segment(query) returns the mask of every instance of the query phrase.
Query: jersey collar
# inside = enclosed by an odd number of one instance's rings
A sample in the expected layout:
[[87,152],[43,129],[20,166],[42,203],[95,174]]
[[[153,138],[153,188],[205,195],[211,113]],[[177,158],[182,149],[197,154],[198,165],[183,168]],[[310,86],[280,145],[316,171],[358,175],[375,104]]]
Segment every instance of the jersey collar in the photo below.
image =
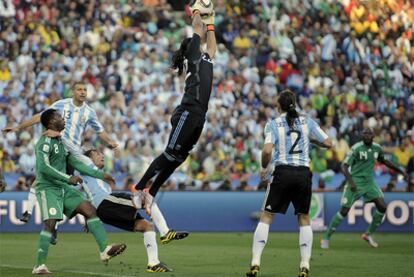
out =
[[83,102],[82,106],[76,106],[73,101],[73,99],[71,99],[71,104],[76,108],[83,108],[85,106],[85,102]]

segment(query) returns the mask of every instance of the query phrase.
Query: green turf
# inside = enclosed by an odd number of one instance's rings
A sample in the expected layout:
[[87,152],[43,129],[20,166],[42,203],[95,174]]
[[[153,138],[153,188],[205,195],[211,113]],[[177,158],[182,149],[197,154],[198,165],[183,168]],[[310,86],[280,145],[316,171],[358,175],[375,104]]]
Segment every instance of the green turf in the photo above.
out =
[[[128,244],[128,248],[124,254],[112,260],[108,266],[103,265],[98,259],[97,248],[91,235],[87,234],[69,234],[59,233],[59,245],[51,246],[47,264],[54,276],[83,276],[151,276],[155,275],[184,277],[207,276],[245,276],[251,256],[251,233],[194,233],[184,240],[172,242],[165,246],[159,245],[159,251],[160,259],[174,269],[174,273],[146,273],[145,269],[147,261],[141,234],[121,233],[109,233],[110,240],[114,242],[124,242]],[[319,240],[322,234],[315,234],[313,257],[311,263],[311,277],[351,277],[374,276],[378,277],[409,276],[414,276],[414,234],[377,234],[376,238],[381,247],[375,249],[369,248],[367,244],[360,239],[360,234],[351,234],[335,234],[331,242],[331,249],[322,251],[319,247]],[[31,269],[35,261],[35,256],[38,234],[0,234],[0,277],[31,276]],[[297,238],[299,234],[293,233],[271,233],[262,260],[262,269],[259,276],[265,277],[278,276],[284,277],[297,276],[299,253]]]

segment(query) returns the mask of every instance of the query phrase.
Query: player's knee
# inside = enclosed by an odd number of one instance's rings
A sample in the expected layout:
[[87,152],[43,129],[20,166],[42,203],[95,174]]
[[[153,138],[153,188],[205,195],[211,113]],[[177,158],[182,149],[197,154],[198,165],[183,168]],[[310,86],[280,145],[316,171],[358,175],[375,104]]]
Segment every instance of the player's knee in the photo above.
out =
[[145,220],[137,220],[134,227],[134,232],[143,232],[154,231],[154,225],[152,223]]
[[78,212],[84,216],[88,219],[92,218],[97,217],[96,210],[89,202],[83,202],[78,208]]
[[386,210],[386,206],[384,205],[379,205],[377,208],[380,213],[385,214]]
[[349,208],[341,208],[340,213],[342,217],[346,217],[349,211]]
[[54,231],[56,224],[57,221],[55,220],[46,220],[44,223],[44,230],[48,232],[50,232]]

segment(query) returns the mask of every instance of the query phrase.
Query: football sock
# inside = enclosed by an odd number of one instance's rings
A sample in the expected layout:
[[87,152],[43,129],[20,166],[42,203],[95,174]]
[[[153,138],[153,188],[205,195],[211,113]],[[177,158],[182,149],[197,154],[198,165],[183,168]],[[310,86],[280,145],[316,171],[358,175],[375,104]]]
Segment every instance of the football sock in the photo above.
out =
[[167,234],[169,230],[169,229],[165,220],[160,210],[155,202],[154,201],[151,207],[151,217],[153,221],[161,236],[163,236]]
[[305,225],[307,226],[300,226],[299,238],[299,242],[301,257],[300,268],[304,267],[308,269],[310,268],[309,262],[311,257],[313,238],[313,234],[312,229],[310,225]]
[[260,265],[262,252],[267,242],[269,230],[269,224],[263,223],[264,222],[259,222],[255,231],[253,239],[252,254],[252,258],[251,265]]
[[88,228],[94,237],[99,247],[100,252],[104,251],[107,245],[107,235],[102,223],[100,219],[96,217],[87,220],[87,224]]
[[38,243],[37,260],[36,267],[46,263],[46,258],[47,260],[49,246],[52,235],[50,232],[46,231],[41,231]]
[[384,213],[381,213],[377,210],[375,210],[371,224],[368,227],[367,232],[366,230],[366,235],[372,235],[378,227],[382,222],[383,216],[384,218]]
[[141,179],[135,187],[138,190],[143,190],[146,186],[150,179],[156,175],[162,169],[169,163],[169,161],[165,156],[164,154],[161,154],[153,161]]
[[143,239],[146,249],[148,257],[148,265],[152,266],[157,264],[161,262],[159,261],[158,256],[158,251],[156,239],[156,233],[153,231],[143,232],[144,239]]
[[181,163],[182,162],[174,161],[168,161],[168,162],[165,166],[158,174],[150,188],[149,193],[153,196],[155,197],[159,189],[169,177],[173,174],[175,170]]
[[28,197],[28,205],[27,212],[32,215],[34,207],[37,201],[36,194],[36,189],[34,188],[30,188],[30,189]]
[[344,217],[339,213],[341,212],[337,212],[331,220],[331,221],[326,232],[325,233],[323,238],[326,240],[329,240],[334,232],[335,232],[337,227],[339,226],[342,221]]

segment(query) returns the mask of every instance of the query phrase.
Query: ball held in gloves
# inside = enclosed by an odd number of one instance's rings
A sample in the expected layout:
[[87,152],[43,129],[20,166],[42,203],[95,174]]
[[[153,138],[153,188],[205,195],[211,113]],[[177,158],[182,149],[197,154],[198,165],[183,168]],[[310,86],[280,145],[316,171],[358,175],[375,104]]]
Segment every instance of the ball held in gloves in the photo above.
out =
[[212,13],[214,8],[213,4],[211,0],[194,0],[190,1],[189,7],[192,14],[193,14],[195,10],[199,10],[200,14],[203,15],[210,14]]

